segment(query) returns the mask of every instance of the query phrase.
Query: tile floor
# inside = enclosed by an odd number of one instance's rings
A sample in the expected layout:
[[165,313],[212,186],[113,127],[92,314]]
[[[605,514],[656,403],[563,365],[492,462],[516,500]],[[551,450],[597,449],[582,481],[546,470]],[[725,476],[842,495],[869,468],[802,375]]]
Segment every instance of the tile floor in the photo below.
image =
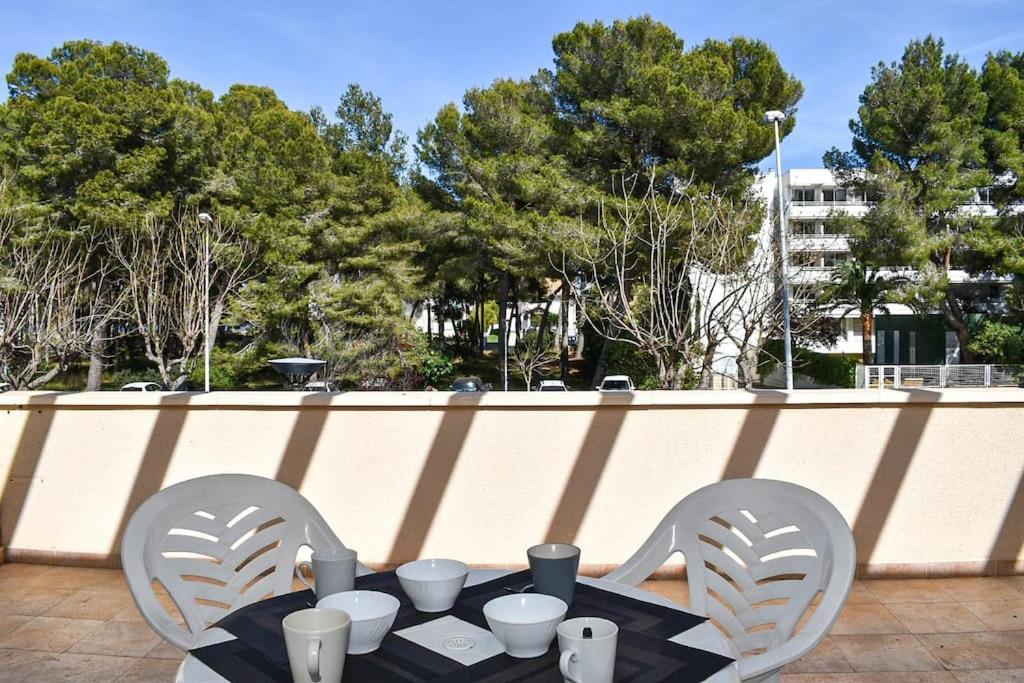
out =
[[[1024,682],[1024,576],[1014,577],[916,580],[856,581],[847,607],[830,634],[816,650],[786,668],[782,679],[788,683],[837,683],[878,681],[886,683],[948,682],[981,683]],[[0,681],[98,681],[171,681],[183,655],[153,634],[138,614],[119,571],[22,564],[0,564]],[[655,581],[642,586],[684,604],[686,587],[681,581]]]

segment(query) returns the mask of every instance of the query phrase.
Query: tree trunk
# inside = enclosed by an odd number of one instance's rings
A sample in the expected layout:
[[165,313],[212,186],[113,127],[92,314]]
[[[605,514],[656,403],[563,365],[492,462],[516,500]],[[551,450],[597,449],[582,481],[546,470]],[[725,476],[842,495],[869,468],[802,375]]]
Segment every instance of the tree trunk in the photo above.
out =
[[428,300],[426,304],[427,320],[427,328],[428,344],[432,344],[433,339],[432,330],[432,309],[431,302]]
[[601,347],[591,380],[591,386],[597,386],[603,378],[605,373],[605,369],[607,362],[607,356],[611,342],[607,337],[602,336],[601,343]]
[[962,363],[969,364],[975,362],[974,354],[969,350],[970,338],[966,322],[966,317],[959,303],[948,289],[940,307],[945,319],[956,335],[960,348]]
[[718,345],[709,345],[708,349],[704,353],[702,359],[701,371],[698,384],[698,388],[702,390],[708,390],[712,389],[713,383],[713,358]]
[[507,272],[502,274],[499,291],[498,312],[498,323],[499,327],[498,334],[498,359],[499,371],[502,376],[503,388],[504,392],[508,390],[507,360],[508,344],[508,327],[505,314],[508,304],[509,282],[509,276]]
[[873,364],[874,358],[872,350],[872,344],[874,333],[874,320],[873,311],[869,309],[860,311],[860,317],[862,325],[862,348],[863,364],[868,365]]
[[478,295],[475,302],[475,313],[476,323],[475,327],[476,337],[473,344],[478,347],[478,351],[482,353],[484,349],[485,339],[483,328],[482,302]]
[[560,368],[561,378],[563,382],[567,382],[569,377],[569,336],[568,332],[569,328],[568,322],[569,310],[569,297],[570,293],[568,280],[563,278],[561,289],[560,316],[559,314],[560,332]]
[[555,299],[560,293],[556,292],[547,302],[544,309],[540,323],[540,327],[538,331],[538,345],[540,348],[544,348],[544,339],[547,332],[550,310]]
[[442,290],[441,298],[437,313],[438,327],[438,336],[441,350],[447,349],[448,343],[446,335],[446,311],[448,307],[447,290],[447,285]]
[[101,389],[102,385],[102,373],[104,365],[105,339],[105,324],[103,325],[97,325],[93,330],[93,336],[90,345],[90,355],[86,391],[97,391]]

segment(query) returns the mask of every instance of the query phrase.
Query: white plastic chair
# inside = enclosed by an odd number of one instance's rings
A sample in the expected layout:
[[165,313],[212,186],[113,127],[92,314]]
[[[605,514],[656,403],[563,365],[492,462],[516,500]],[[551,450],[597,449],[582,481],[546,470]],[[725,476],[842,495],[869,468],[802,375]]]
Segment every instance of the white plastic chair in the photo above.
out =
[[[317,550],[345,548],[313,506],[295,490],[275,480],[243,474],[220,474],[193,479],[170,486],[153,495],[136,510],[126,528],[121,547],[121,558],[130,592],[145,620],[161,637],[185,651],[193,648],[203,630],[233,610],[264,598],[291,592],[297,553],[305,545]],[[154,579],[163,585],[186,622],[184,629],[162,604],[153,588]],[[364,564],[357,564],[357,575],[371,573]]]
[[[776,681],[783,666],[809,653],[827,635],[846,602],[855,575],[856,549],[849,526],[835,507],[815,492],[789,482],[755,479],[732,479],[709,485],[685,497],[666,516],[648,540],[627,562],[604,578],[634,586],[644,581],[677,551],[685,558],[691,610],[710,617],[731,641],[743,681]],[[822,593],[821,601],[797,633],[795,629],[818,593]]]

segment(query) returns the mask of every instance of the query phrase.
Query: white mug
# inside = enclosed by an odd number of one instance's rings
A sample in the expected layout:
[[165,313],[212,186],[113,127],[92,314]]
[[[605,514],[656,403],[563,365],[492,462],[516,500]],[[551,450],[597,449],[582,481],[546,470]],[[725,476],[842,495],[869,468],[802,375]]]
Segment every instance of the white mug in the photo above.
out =
[[[337,593],[350,591],[354,589],[357,558],[357,551],[350,549],[345,548],[334,551],[314,551],[312,555],[312,562],[304,561],[297,564],[296,575],[302,583],[314,591],[318,599]],[[314,582],[310,583],[304,575],[303,567],[314,575]]]
[[[582,617],[563,621],[557,628],[559,647],[561,654],[559,662],[560,670],[566,683],[612,683],[614,675],[618,629],[615,623],[605,619],[589,617]],[[586,628],[590,629],[592,637],[588,638],[582,637]]]
[[282,624],[292,677],[295,683],[340,683],[342,676],[351,628],[351,618],[346,612],[332,609],[310,608],[291,613],[284,618]]

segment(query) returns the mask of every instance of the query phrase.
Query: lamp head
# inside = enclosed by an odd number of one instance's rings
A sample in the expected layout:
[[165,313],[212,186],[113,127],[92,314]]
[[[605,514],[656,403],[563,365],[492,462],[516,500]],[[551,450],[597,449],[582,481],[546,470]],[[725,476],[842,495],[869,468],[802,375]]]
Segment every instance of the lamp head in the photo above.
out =
[[774,110],[765,112],[763,121],[766,123],[777,123],[781,122],[786,119],[786,115],[782,111]]
[[209,224],[213,222],[212,216],[206,212],[198,214],[198,219],[201,224]]

